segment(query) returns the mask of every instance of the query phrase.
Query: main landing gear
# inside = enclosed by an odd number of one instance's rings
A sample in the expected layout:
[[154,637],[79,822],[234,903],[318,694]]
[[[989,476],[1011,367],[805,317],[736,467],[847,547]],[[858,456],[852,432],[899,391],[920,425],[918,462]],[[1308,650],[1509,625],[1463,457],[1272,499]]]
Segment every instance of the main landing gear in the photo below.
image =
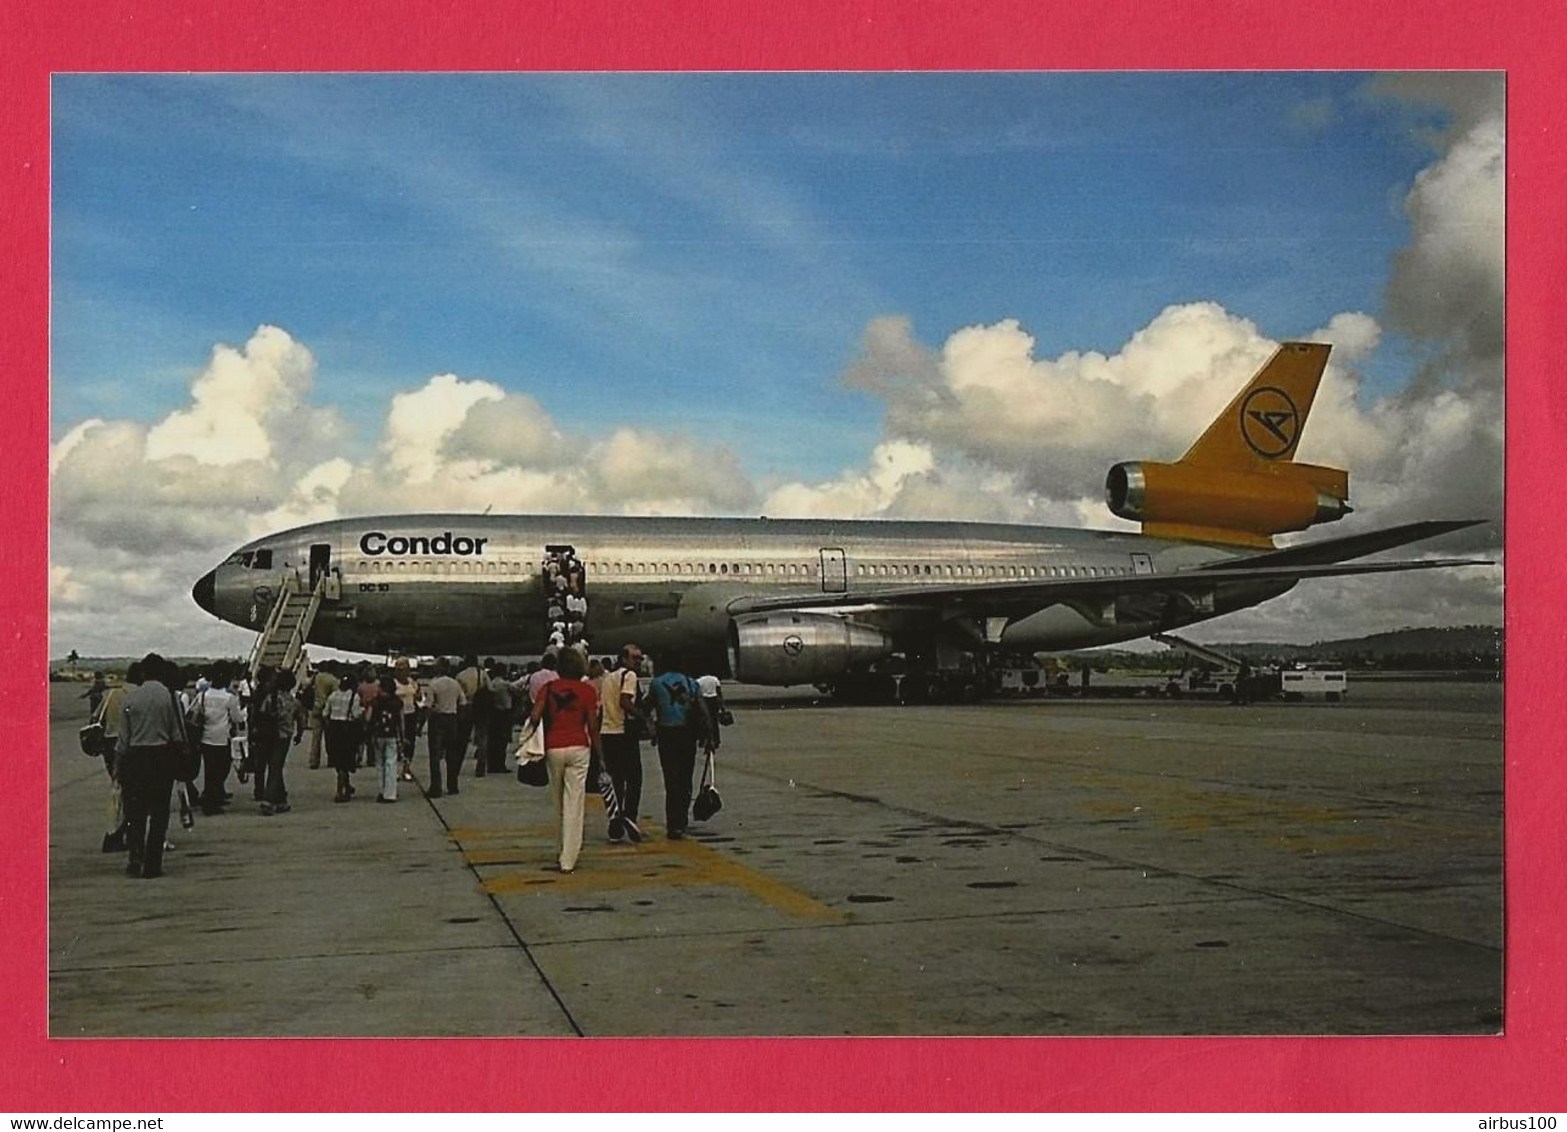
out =
[[984,686],[979,676],[963,673],[910,673],[906,674],[877,674],[851,675],[829,684],[818,685],[818,689],[830,695],[835,701],[852,704],[917,704],[976,703],[984,696]]

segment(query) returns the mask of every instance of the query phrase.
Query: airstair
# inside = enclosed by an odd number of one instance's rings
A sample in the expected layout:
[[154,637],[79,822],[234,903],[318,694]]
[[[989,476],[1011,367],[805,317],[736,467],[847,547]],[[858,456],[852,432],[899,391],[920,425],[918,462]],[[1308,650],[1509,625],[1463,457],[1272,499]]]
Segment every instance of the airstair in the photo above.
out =
[[541,572],[544,607],[544,637],[547,651],[555,652],[566,646],[587,646],[588,603],[586,597],[586,572],[573,547],[565,544],[551,544],[545,546]]
[[280,592],[252,651],[249,665],[250,679],[254,682],[260,669],[266,667],[294,672],[297,676],[306,663],[304,646],[326,591],[329,579],[324,574],[312,589],[294,571],[285,575]]
[[1150,635],[1151,639],[1174,649],[1180,650],[1200,659],[1205,660],[1221,668],[1238,670],[1243,663],[1240,659],[1207,646],[1202,645],[1169,633],[1155,633]]

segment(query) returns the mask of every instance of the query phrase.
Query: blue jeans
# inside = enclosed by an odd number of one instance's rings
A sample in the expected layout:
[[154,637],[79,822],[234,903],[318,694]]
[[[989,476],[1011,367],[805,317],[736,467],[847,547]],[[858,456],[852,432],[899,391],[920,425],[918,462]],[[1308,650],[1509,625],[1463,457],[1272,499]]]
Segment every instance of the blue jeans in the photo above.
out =
[[374,738],[372,742],[372,747],[378,762],[380,774],[380,797],[395,800],[397,796],[399,741],[395,738]]

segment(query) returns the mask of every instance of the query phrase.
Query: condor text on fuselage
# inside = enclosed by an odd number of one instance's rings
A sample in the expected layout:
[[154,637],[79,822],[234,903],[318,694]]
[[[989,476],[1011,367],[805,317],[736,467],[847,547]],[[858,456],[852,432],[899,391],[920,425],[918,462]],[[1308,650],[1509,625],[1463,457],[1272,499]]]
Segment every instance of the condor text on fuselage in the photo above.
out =
[[467,556],[483,554],[488,538],[454,535],[450,529],[433,536],[389,534],[373,529],[365,533],[357,542],[361,553],[368,556],[390,555],[394,556],[449,555]]

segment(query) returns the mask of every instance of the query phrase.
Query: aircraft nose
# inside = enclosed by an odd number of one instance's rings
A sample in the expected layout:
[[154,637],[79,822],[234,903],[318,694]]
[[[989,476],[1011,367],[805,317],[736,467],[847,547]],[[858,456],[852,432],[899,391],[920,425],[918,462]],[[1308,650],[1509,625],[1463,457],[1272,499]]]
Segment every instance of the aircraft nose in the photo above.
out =
[[215,601],[215,571],[210,571],[195,583],[192,592],[193,599],[199,607],[209,613],[214,613]]

